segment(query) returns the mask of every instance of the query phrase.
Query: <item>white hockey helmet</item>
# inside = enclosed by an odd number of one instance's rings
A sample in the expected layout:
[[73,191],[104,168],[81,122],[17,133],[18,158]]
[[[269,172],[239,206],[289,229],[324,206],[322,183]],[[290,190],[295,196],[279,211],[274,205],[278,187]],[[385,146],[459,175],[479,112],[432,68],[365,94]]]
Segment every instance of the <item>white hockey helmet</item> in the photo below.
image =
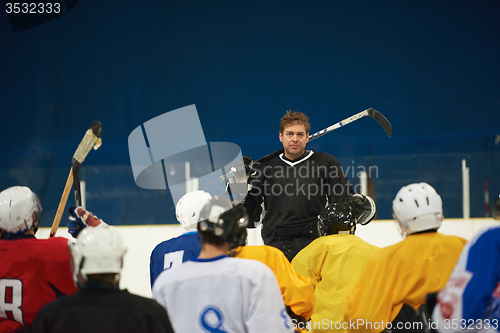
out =
[[40,215],[42,208],[39,197],[26,186],[15,186],[6,189],[0,193],[0,230],[5,234],[13,234],[22,233],[32,228],[35,222],[39,221]]
[[127,249],[117,229],[108,225],[103,225],[98,227],[89,227],[85,228],[79,233],[75,242],[69,242],[69,247],[72,259],[72,268],[74,281],[77,285],[86,281],[89,274],[117,273],[117,281],[123,265],[123,258]]
[[202,190],[198,190],[196,191],[188,192],[180,198],[176,205],[176,215],[177,219],[183,227],[187,230],[196,230],[197,224],[199,220],[201,209],[213,198],[209,193]]
[[442,205],[442,201],[440,196],[433,187],[426,183],[422,182],[408,185],[401,188],[393,201],[392,210],[393,217],[398,223],[402,236],[405,237],[416,232],[440,228],[443,218]]

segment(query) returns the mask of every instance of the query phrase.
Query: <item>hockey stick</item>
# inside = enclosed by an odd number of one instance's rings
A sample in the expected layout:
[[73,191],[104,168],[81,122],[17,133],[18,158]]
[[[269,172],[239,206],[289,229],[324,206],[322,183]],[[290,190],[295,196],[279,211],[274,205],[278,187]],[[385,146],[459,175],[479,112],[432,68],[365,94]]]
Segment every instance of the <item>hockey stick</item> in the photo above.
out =
[[[316,139],[337,129],[353,122],[363,117],[368,116],[376,120],[383,128],[389,137],[393,136],[392,135],[392,127],[388,120],[379,112],[372,108],[370,108],[365,110],[343,120],[335,124],[317,132],[309,136],[308,143]],[[255,162],[260,163],[267,161],[279,155],[285,151],[281,148],[280,150],[265,156],[255,161]],[[231,171],[226,174],[219,177],[220,181],[225,182],[229,177],[234,177],[235,173]]]
[[[376,120],[383,128],[389,137],[393,136],[392,135],[392,127],[388,120],[379,112],[372,108],[370,108],[365,110],[343,120],[337,123],[317,132],[309,136],[308,143],[339,128],[351,123],[363,117],[368,116]],[[256,162],[261,163],[270,159],[284,152],[282,148],[280,150],[265,156],[257,160]]]
[[103,131],[101,123],[99,121],[95,120],[85,134],[74,154],[72,160],[72,166],[66,182],[60,202],[50,231],[49,238],[54,237],[59,225],[72,185],[74,186],[75,202],[76,206],[81,206],[81,196],[79,175],[80,165],[93,147],[96,151],[100,146],[102,142],[100,137]]

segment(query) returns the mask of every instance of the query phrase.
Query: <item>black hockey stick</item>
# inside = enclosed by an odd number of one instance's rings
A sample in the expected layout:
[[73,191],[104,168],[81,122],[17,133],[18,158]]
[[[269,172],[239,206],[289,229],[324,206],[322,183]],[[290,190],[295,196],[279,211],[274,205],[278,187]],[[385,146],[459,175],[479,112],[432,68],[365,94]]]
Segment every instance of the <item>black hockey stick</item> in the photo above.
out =
[[[392,135],[392,127],[388,120],[379,112],[372,108],[370,108],[363,111],[345,119],[335,124],[317,132],[309,136],[309,142],[333,131],[334,130],[344,126],[357,120],[363,117],[368,116],[376,120],[383,128],[389,137],[393,136]],[[254,162],[261,163],[267,161],[279,155],[285,151],[281,149],[257,160]],[[231,177],[234,177],[235,173],[231,171],[226,174],[218,178],[223,182],[226,181]]]
[[79,172],[81,164],[92,148],[96,150],[101,146],[101,136],[103,131],[101,123],[95,120],[87,131],[75,152],[72,159],[72,167],[70,170],[56,214],[50,231],[49,238],[54,237],[59,225],[72,185],[74,186],[75,202],[76,206],[81,206],[81,192],[80,187]]

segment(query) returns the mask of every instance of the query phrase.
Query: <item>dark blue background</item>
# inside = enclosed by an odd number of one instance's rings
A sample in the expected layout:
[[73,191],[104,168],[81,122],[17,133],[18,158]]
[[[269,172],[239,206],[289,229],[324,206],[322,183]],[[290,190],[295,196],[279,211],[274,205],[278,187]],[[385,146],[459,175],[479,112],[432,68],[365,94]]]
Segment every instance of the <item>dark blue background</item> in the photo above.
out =
[[51,224],[70,166],[71,158],[86,129],[97,118],[104,126],[103,147],[90,153],[82,168],[82,178],[88,182],[87,206],[113,224],[174,223],[172,199],[167,191],[151,191],[138,188],[134,183],[128,153],[127,138],[132,130],[153,117],[187,105],[196,104],[207,141],[225,141],[237,143],[245,154],[256,159],[280,148],[278,137],[279,120],[288,109],[303,111],[311,118],[312,133],[370,107],[377,109],[388,118],[393,127],[393,137],[389,139],[375,121],[366,117],[308,144],[311,149],[330,153],[338,158],[344,167],[376,165],[378,173],[372,182],[379,209],[378,218],[390,218],[391,201],[400,187],[414,181],[428,181],[443,195],[446,217],[461,217],[461,159],[467,159],[471,172],[471,216],[484,216],[484,182],[488,179],[491,195],[500,192],[500,146],[494,144],[495,135],[500,134],[500,1],[379,1],[290,0],[282,1],[81,1],[66,14],[50,22],[21,32],[12,33],[6,13],[0,12],[0,107],[2,115],[0,137],[0,187],[28,185],[39,194],[44,205],[43,226]]

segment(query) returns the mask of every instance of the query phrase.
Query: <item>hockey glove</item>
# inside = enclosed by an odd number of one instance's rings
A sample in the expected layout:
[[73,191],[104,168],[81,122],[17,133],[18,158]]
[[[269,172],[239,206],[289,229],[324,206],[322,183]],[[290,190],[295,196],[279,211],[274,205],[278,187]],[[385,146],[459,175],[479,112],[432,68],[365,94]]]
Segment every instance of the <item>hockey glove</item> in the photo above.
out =
[[367,224],[372,220],[375,215],[376,211],[376,207],[374,202],[372,198],[359,194],[355,194],[350,198],[349,198],[347,203],[351,208],[354,214],[356,219],[356,223],[363,225]]
[[248,178],[250,174],[253,163],[252,157],[244,156],[242,158],[237,160],[235,163],[230,166],[228,172],[232,172],[232,177],[229,178],[229,182],[234,183],[247,183]]
[[229,192],[238,199],[238,202],[241,202],[246,197],[247,193],[251,188],[248,184],[248,178],[250,174],[253,161],[251,157],[245,156],[241,159],[238,159],[234,164],[229,167],[229,173],[233,175],[228,179],[228,183],[226,189]]
[[92,227],[96,227],[100,225],[105,222],[100,219],[93,213],[86,210],[80,206],[75,207],[70,207],[69,210],[70,216],[67,223],[68,231],[75,239],[77,237],[79,232],[84,228],[88,226]]
[[297,315],[292,311],[290,306],[286,306],[286,309],[287,313],[292,320],[293,325],[295,328],[295,332],[307,332],[307,329],[306,329],[308,321],[303,317],[299,315]]

